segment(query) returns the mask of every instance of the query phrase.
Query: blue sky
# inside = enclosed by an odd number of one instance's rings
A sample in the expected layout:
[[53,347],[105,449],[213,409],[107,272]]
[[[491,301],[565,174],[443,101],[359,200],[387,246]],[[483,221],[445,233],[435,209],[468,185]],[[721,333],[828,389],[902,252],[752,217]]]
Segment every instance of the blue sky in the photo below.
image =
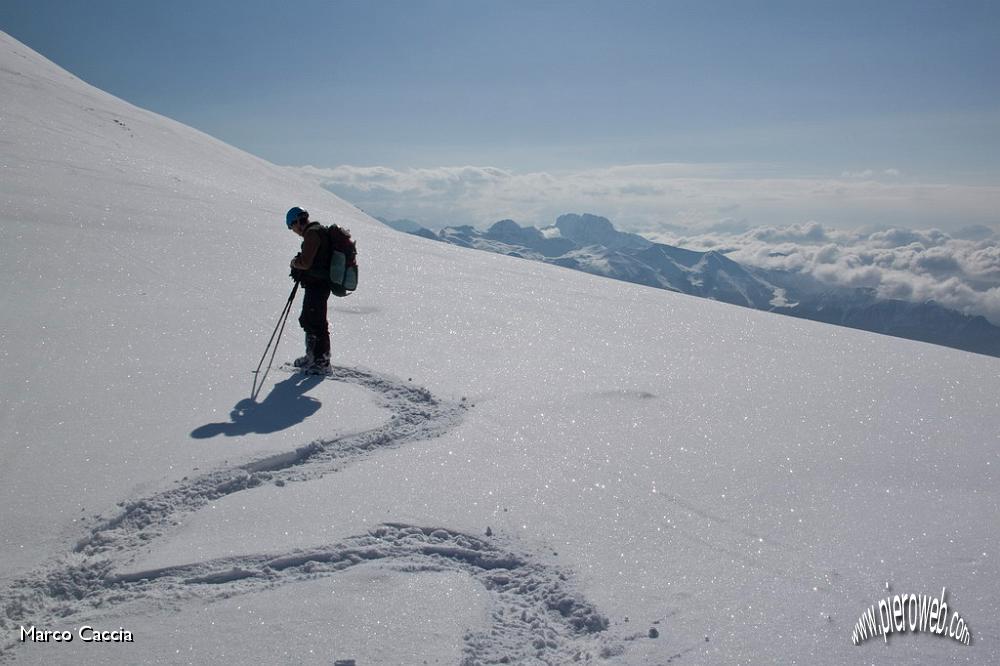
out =
[[[972,188],[976,206],[914,217],[912,224],[990,223],[993,191],[1000,179],[1000,2],[485,2],[260,2],[141,2],[6,0],[0,4],[0,28],[82,78],[124,99],[184,122],[276,163],[290,165],[386,167],[400,173],[468,165],[497,168],[512,174],[579,174],[632,165],[689,164],[694,178],[711,167],[715,178],[867,180],[920,186],[955,185]],[[885,214],[836,215],[830,205],[797,208],[779,221],[794,222],[829,214],[832,223],[906,223],[908,211],[919,213],[921,206],[904,206]],[[774,212],[718,196],[702,206],[704,212],[742,207],[756,211],[755,224]],[[636,226],[641,218],[611,200],[604,214],[621,214]],[[367,189],[374,199],[400,195],[399,188]],[[661,216],[676,223],[681,209],[675,201]]]

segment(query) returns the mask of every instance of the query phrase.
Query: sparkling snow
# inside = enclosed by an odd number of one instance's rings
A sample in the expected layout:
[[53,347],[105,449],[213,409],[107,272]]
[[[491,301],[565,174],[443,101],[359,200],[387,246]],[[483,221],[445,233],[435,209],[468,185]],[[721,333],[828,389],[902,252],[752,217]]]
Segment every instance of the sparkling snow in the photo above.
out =
[[[264,662],[451,663],[563,663],[577,658],[598,663],[996,663],[1000,648],[993,624],[1000,615],[999,523],[1000,359],[763,313],[395,233],[301,177],[91,88],[0,32],[0,273],[0,421],[2,425],[0,585],[3,655],[18,663]],[[255,366],[288,293],[287,264],[299,242],[281,222],[291,204],[351,228],[359,243],[362,282],[353,297],[330,300],[335,375],[316,380],[273,369],[257,402],[247,402]],[[950,605],[969,621],[973,645],[909,633],[852,646],[850,632],[861,613],[886,594],[886,582],[894,591],[936,594],[946,585]],[[15,644],[18,627],[28,623],[51,629],[123,626],[136,634],[135,644]],[[282,362],[300,353],[300,333],[292,320],[277,356]]]

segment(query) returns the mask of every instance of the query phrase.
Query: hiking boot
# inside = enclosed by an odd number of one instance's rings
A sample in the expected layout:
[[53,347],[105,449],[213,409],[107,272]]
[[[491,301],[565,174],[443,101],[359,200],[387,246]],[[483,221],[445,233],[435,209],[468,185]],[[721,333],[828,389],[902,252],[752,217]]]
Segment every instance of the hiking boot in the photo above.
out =
[[307,371],[317,373],[329,373],[331,369],[330,359],[328,354],[325,354],[314,360],[306,369]]
[[306,334],[305,339],[305,354],[293,361],[293,366],[299,368],[306,368],[314,364],[315,356],[315,349],[317,342],[317,336],[310,334]]

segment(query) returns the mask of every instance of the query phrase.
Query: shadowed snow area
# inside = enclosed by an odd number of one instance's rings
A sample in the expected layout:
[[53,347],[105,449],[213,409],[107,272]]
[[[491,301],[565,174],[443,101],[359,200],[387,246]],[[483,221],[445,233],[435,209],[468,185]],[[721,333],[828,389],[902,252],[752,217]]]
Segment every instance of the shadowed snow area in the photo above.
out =
[[[100,92],[0,33],[0,452],[0,618],[2,658],[19,663],[245,663],[249,661],[304,663],[615,663],[995,663],[1000,661],[1000,534],[1000,359],[782,317],[398,234],[302,177]],[[351,229],[358,243],[362,282],[354,296],[330,300],[334,372],[313,378],[274,368],[256,400],[249,400],[253,371],[290,289],[288,262],[300,243],[283,225],[284,211],[294,204]],[[969,647],[938,636],[901,634],[852,646],[851,631],[862,612],[890,592],[938,595],[942,587],[973,633]],[[134,632],[133,644],[16,643],[20,625],[74,631],[83,624]],[[278,350],[278,365],[301,353],[301,334],[292,320]]]

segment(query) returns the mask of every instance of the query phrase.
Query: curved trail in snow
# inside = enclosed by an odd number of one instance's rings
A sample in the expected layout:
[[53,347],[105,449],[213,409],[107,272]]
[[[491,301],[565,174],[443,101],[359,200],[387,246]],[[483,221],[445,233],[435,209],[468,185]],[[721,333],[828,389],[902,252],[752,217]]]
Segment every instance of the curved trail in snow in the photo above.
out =
[[[70,554],[12,583],[5,594],[0,623],[8,630],[31,625],[46,627],[151,599],[222,598],[330,575],[356,565],[378,562],[405,572],[456,571],[470,575],[491,592],[491,625],[487,631],[466,634],[463,663],[563,663],[611,656],[622,653],[622,646],[604,633],[609,621],[572,589],[570,573],[540,562],[529,554],[515,553],[489,540],[443,528],[388,523],[335,544],[283,553],[236,556],[146,571],[127,571],[128,563],[173,529],[181,518],[222,497],[269,483],[282,484],[316,479],[384,449],[444,435],[461,421],[467,405],[435,398],[428,390],[383,374],[355,368],[335,367],[326,378],[370,389],[379,405],[392,412],[388,422],[373,429],[314,442],[290,452],[267,456],[178,481],[174,488],[120,504],[120,513],[90,528]],[[0,645],[0,661],[13,658],[15,644]]]

